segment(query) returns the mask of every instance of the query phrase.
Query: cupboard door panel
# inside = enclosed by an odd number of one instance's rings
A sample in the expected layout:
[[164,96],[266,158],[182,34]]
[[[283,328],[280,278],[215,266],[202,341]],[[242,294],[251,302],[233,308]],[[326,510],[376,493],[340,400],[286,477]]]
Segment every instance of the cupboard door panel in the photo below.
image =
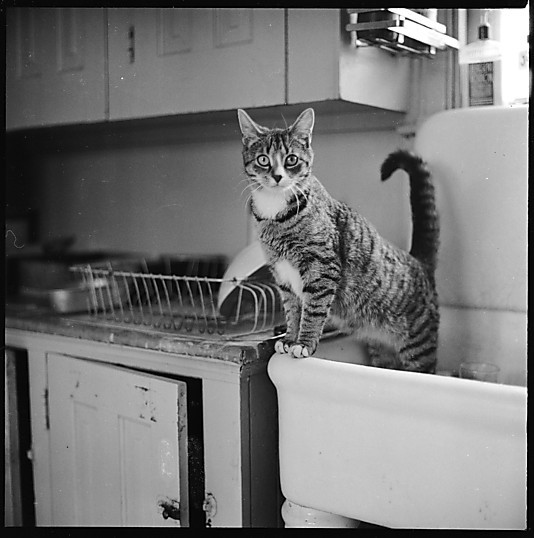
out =
[[[99,417],[96,407],[74,401],[72,410],[73,426],[73,444],[64,446],[73,457],[73,463],[76,473],[70,477],[63,475],[63,478],[72,482],[68,485],[73,488],[75,496],[75,502],[70,505],[65,504],[66,512],[65,517],[69,517],[69,513],[74,509],[74,525],[91,525],[100,518],[98,502],[99,493],[97,484],[102,481],[101,469],[96,457],[99,440],[94,434],[98,427]],[[60,509],[61,505],[56,507]]]
[[27,78],[38,77],[43,74],[42,65],[42,55],[40,47],[38,45],[40,36],[37,35],[37,20],[38,16],[35,10],[28,9],[26,10],[19,9],[16,13],[15,26],[7,25],[10,30],[14,29],[16,33],[17,47],[15,50],[16,56],[16,76],[20,78]]
[[140,465],[147,457],[151,450],[149,425],[140,420],[134,420],[124,416],[119,418],[119,452],[121,456],[121,474],[123,478],[121,495],[124,500],[122,507],[122,519],[130,525],[143,525],[143,522],[152,520],[152,512],[155,504],[145,495],[132,495],[128,492],[142,492],[151,479],[151,466]]
[[[325,100],[339,99],[339,13],[337,9],[322,9],[312,10],[288,9],[288,102],[291,104]],[[313,52],[310,50],[313,42]]]
[[[409,99],[411,59],[394,55],[374,47],[351,47],[349,34],[344,27],[343,10],[329,8],[308,10],[288,9],[288,103],[292,104],[328,100],[338,100],[395,111],[403,112],[408,109]],[[313,52],[309,49],[313,42]]]
[[85,45],[86,39],[84,25],[81,12],[73,8],[60,8],[57,13],[58,37],[57,41],[58,71],[65,73],[71,71],[83,70],[86,65],[86,54]]
[[[105,365],[61,355],[49,354],[48,359],[53,525],[112,525],[144,526],[188,524],[186,385],[179,381],[169,380],[146,374],[139,374],[120,367]],[[181,521],[163,518],[161,502],[180,502]]]
[[8,8],[6,23],[6,125],[8,129],[41,126],[57,124],[99,121],[106,119],[106,90],[107,86],[105,38],[105,12],[103,8]]
[[188,8],[109,9],[109,22],[110,119],[118,119],[202,111],[282,104],[285,98],[285,62],[284,17],[282,9],[202,9]]

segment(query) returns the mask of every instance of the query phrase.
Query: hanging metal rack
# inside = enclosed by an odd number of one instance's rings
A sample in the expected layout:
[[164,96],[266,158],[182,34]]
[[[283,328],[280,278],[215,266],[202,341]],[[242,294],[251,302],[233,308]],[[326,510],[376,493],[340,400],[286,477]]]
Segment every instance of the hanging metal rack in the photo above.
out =
[[420,55],[431,57],[436,54],[437,49],[444,49],[448,47],[459,49],[459,44],[458,40],[446,34],[446,26],[431,18],[406,8],[355,8],[347,10],[350,17],[350,24],[346,24],[346,30],[351,32],[351,42],[356,47],[364,45],[371,46],[376,46],[393,53]]

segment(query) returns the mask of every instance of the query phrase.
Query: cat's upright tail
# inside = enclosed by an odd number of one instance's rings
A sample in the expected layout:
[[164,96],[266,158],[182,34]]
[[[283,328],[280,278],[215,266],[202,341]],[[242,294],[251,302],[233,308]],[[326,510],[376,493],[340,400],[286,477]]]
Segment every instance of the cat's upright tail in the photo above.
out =
[[405,150],[398,150],[388,155],[381,168],[381,177],[383,181],[389,178],[393,172],[400,168],[407,172],[410,180],[410,197],[413,223],[412,230],[412,240],[410,254],[423,263],[433,278],[435,272],[439,242],[439,220],[435,200],[435,191],[427,165],[418,155]]

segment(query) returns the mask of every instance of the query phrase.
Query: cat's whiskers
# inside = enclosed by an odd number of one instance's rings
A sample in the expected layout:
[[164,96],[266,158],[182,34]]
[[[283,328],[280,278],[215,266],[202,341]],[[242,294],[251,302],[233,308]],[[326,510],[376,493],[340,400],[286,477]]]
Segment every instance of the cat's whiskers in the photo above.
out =
[[245,206],[247,206],[254,193],[261,189],[262,188],[261,185],[259,185],[252,191],[251,191],[245,202]]
[[254,184],[249,182],[241,192],[240,195],[240,197],[244,194],[247,189],[251,189],[256,185]]
[[243,177],[239,180],[238,185],[245,182],[250,182],[254,180],[253,176],[252,178],[248,173],[242,172],[241,171],[240,176]]
[[299,213],[300,209],[300,205],[298,195],[294,190],[293,187],[293,185],[290,185],[289,188],[294,195],[297,203],[297,216]]
[[250,174],[244,173],[242,171],[241,175],[245,177],[239,181],[238,185],[244,182],[247,182],[247,184],[243,190],[241,191],[240,196],[241,197],[247,189],[251,189],[255,187],[261,188],[262,186],[258,180],[258,178],[248,175]]
[[305,193],[299,186],[295,184],[294,186],[303,196],[306,200],[307,202],[308,200],[308,194]]

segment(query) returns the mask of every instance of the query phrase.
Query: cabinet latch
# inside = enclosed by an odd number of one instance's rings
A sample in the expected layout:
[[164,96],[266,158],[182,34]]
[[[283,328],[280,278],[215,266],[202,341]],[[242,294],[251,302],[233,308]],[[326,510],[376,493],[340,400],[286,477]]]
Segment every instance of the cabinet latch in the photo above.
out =
[[158,506],[161,510],[161,514],[164,519],[169,519],[169,518],[180,521],[180,504],[178,500],[167,497],[160,497],[157,502]]
[[212,493],[207,493],[203,503],[203,509],[206,514],[206,526],[211,528],[212,522],[212,518],[216,515],[217,509],[217,503],[215,498]]

